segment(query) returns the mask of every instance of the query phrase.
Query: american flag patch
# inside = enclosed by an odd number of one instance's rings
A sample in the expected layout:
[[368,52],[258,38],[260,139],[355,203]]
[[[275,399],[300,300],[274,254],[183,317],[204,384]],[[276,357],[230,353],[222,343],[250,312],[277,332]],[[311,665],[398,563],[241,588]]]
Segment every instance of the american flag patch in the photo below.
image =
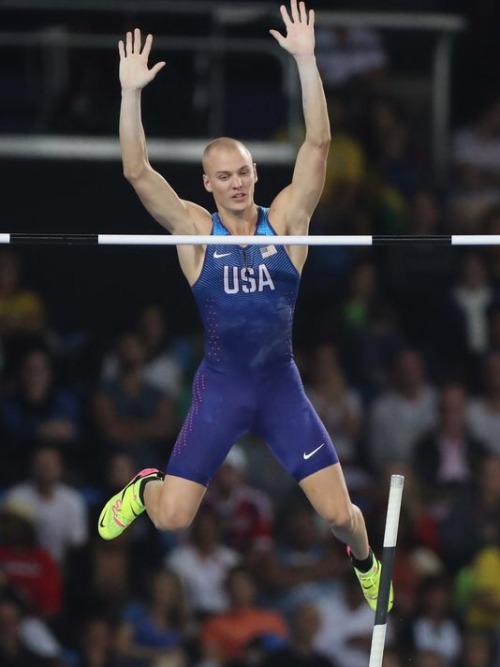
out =
[[276,246],[272,245],[267,245],[269,246],[263,246],[260,251],[263,258],[267,258],[277,253],[277,249]]

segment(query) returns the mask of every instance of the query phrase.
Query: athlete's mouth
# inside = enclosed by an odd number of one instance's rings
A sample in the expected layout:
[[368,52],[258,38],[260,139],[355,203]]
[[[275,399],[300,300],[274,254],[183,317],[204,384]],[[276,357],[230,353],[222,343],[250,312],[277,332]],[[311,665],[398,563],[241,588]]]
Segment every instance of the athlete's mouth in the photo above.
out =
[[244,193],[238,193],[234,195],[233,194],[232,198],[238,200],[240,200],[246,197],[246,194]]

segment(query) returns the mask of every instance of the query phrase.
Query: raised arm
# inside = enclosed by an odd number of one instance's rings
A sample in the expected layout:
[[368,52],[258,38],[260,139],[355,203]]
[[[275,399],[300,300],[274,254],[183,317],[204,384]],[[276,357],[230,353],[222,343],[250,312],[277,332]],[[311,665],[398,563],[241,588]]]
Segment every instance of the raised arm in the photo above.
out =
[[203,208],[192,203],[181,200],[176,193],[163,177],[151,167],[148,159],[146,141],[141,115],[141,99],[142,89],[153,80],[159,71],[165,66],[165,62],[160,62],[148,69],[148,61],[153,39],[151,35],[147,36],[142,46],[141,30],[137,29],[132,33],[127,33],[125,42],[119,41],[120,69],[120,80],[122,91],[119,132],[124,174],[135,190],[145,207],[156,220],[172,233],[185,234],[204,232],[205,221],[209,220],[209,215]]
[[331,138],[327,106],[323,86],[316,63],[315,52],[314,22],[315,18],[313,10],[307,11],[303,1],[297,4],[297,0],[291,0],[290,14],[283,4],[280,9],[286,30],[286,37],[275,30],[269,31],[280,45],[294,57],[297,64],[302,93],[302,102],[305,125],[305,139],[298,152],[291,184],[277,197],[273,203],[277,218],[284,221],[284,232],[288,234],[302,234],[307,233],[309,221],[317,205],[324,186],[327,159]]

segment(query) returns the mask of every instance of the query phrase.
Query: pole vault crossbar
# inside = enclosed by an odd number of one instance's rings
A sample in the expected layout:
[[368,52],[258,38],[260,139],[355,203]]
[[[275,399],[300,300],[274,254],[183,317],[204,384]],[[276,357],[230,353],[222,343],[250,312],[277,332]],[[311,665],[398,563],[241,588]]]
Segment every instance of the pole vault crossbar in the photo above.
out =
[[340,235],[296,236],[244,236],[174,235],[98,234],[18,233],[0,233],[0,244],[21,245],[46,245],[93,246],[97,245],[116,246],[161,246],[184,245],[264,245],[351,246],[407,246],[424,244],[429,245],[454,246],[483,246],[500,245],[500,235]]

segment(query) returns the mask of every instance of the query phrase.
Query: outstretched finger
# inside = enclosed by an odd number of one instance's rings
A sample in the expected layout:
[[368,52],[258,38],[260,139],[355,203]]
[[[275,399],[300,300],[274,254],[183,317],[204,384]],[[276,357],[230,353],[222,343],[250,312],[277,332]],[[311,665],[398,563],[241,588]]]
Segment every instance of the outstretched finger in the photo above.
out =
[[127,31],[126,36],[126,56],[129,56],[133,54],[132,37],[132,33]]
[[146,57],[146,61],[148,59],[151,51],[153,40],[152,34],[148,34],[146,38],[142,52],[142,54]]
[[140,29],[136,28],[134,31],[134,38],[133,53],[136,54],[140,54],[141,50],[141,33]]
[[150,71],[153,77],[157,76],[155,75],[167,64],[163,61],[162,61],[158,63],[153,67],[152,67]]
[[294,22],[299,22],[300,18],[297,4],[297,0],[291,0],[291,15]]
[[284,41],[285,41],[285,37],[278,32],[278,31],[272,29],[268,31],[276,40],[280,46],[281,46]]
[[280,11],[284,22],[287,27],[291,23],[291,19],[288,13],[287,9],[285,5],[281,5],[280,7]]
[[118,48],[120,57],[122,59],[126,57],[124,44],[122,40],[120,40],[118,44]]
[[312,27],[314,27],[315,23],[315,12],[312,8],[309,12],[309,18],[308,25]]
[[303,23],[307,25],[307,13],[304,1],[299,3],[300,21]]

